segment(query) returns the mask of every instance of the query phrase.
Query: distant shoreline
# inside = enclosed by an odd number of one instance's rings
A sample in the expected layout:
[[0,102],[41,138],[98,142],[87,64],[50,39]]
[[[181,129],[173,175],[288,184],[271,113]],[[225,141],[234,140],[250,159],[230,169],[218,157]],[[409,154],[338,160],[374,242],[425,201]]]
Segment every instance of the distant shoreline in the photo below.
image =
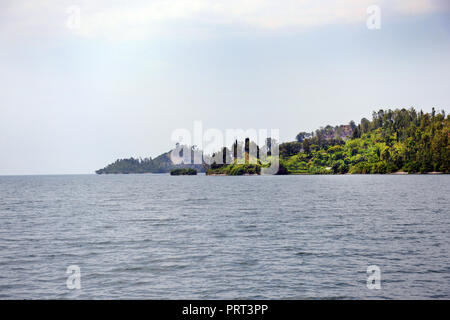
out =
[[[338,176],[351,175],[349,176],[362,175],[366,176],[373,175],[448,175],[448,173],[440,172],[436,172],[410,173],[402,171],[397,171],[399,172],[387,173],[344,173],[346,174],[340,173],[326,173],[328,174],[320,173],[299,173],[279,174],[274,176],[299,176],[303,175],[312,176]],[[111,173],[95,174],[98,175],[150,175],[170,175],[170,173],[162,172],[164,173]],[[207,174],[204,172],[200,172],[199,175],[212,176],[263,176],[266,174],[250,174],[234,175],[230,175],[223,173],[213,173]],[[271,174],[267,174],[267,176]]]
[[[212,175],[258,175],[267,169],[272,157],[278,158],[277,165],[269,170],[277,169],[279,175],[366,174],[391,174],[395,175],[416,174],[450,174],[450,115],[446,115],[445,111],[438,112],[433,108],[431,113],[402,108],[393,110],[389,109],[372,112],[372,121],[363,117],[358,125],[353,120],[346,124],[321,127],[314,132],[299,132],[294,141],[281,143],[270,136],[263,141],[254,141],[247,137],[241,142],[236,138],[231,148],[224,146],[209,156],[195,146],[184,146],[192,156],[178,164],[172,162],[171,154],[175,149],[167,152],[155,158],[135,159],[119,159],[103,168],[96,171],[97,174],[118,173],[162,173],[180,169],[192,169]],[[198,164],[192,164],[192,158],[199,159],[203,160]]]

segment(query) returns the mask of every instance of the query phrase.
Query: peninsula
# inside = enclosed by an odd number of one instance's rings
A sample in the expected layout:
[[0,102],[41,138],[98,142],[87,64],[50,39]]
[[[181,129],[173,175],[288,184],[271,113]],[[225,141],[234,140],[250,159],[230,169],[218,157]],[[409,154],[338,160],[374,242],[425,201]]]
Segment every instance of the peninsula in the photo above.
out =
[[[362,118],[359,124],[352,121],[345,125],[321,127],[314,132],[300,132],[294,141],[279,144],[279,174],[374,174],[397,173],[450,173],[450,116],[443,111],[438,112],[433,108],[431,113],[402,108],[393,110],[380,110],[372,113],[372,119]],[[215,163],[198,165],[189,164],[172,165],[168,151],[154,159],[122,159],[95,172],[99,174],[118,173],[167,173],[174,169],[193,169],[211,175],[260,175],[266,165],[259,160],[259,147],[256,161],[249,161],[248,150],[253,142],[246,139],[245,143],[241,142],[240,146],[244,145],[244,161],[219,164]],[[213,156],[223,157],[235,155],[236,151],[225,147]],[[237,140],[232,149],[238,145]]]

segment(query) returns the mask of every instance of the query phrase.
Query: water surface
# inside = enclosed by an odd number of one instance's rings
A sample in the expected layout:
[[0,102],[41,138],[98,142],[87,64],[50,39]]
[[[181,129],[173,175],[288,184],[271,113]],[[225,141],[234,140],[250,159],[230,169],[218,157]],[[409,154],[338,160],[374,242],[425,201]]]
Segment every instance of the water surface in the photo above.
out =
[[[450,176],[444,175],[260,176],[228,177],[149,175],[106,175],[0,177],[0,299],[103,299],[110,298],[141,299],[349,299],[450,298]],[[66,268],[77,264],[81,270],[81,290],[69,290],[66,286]],[[381,290],[369,290],[366,285],[368,265],[378,265],[381,270]]]

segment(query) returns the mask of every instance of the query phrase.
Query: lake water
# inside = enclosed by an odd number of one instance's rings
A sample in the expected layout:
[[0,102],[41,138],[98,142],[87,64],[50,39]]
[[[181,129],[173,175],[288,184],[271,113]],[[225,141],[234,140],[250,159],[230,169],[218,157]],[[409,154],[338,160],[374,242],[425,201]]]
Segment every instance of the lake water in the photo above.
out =
[[[143,299],[284,299],[450,298],[450,175],[422,175],[260,176],[230,177],[149,175],[106,175],[0,177],[0,299],[104,299],[108,298]],[[78,265],[81,271],[81,290],[68,290],[66,269],[71,265]],[[366,287],[368,265],[377,265],[381,271],[381,290],[371,290]]]

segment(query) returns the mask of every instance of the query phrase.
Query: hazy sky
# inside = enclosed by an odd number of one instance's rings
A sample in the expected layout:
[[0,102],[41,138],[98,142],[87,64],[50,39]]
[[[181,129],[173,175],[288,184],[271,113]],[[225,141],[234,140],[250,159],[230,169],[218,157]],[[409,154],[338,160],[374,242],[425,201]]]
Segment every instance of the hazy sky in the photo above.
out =
[[[204,128],[279,128],[282,142],[292,140],[299,131],[311,131],[321,126],[342,124],[370,116],[373,109],[403,107],[450,109],[450,8],[448,0],[349,0],[345,1],[289,0],[172,0],[142,1],[92,0],[86,1],[44,0],[38,1],[0,0],[0,174],[34,174],[89,173],[119,158],[156,156],[172,148],[171,133],[178,128],[192,129],[194,120],[202,120]],[[366,25],[369,5],[378,5],[381,10],[381,30],[369,30]]]

